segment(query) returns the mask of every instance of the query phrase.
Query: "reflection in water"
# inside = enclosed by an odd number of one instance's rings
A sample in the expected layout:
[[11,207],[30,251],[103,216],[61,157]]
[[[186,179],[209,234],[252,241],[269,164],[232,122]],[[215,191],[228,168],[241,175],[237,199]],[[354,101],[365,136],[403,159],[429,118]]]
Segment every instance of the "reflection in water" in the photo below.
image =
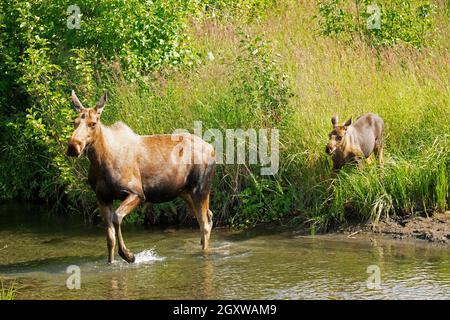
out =
[[[389,241],[377,238],[362,238],[350,239],[334,236],[302,237],[290,233],[276,234],[266,234],[255,232],[236,234],[215,230],[212,235],[211,252],[205,255],[201,253],[198,241],[199,231],[195,229],[168,233],[140,228],[125,228],[128,246],[136,253],[137,263],[129,264],[117,257],[115,264],[106,264],[106,246],[103,228],[87,226],[79,221],[48,217],[22,209],[13,208],[9,210],[0,207],[0,279],[15,279],[20,286],[18,299],[269,299],[414,299],[421,298],[450,299],[450,251],[448,247],[415,242]],[[68,290],[65,284],[67,277],[66,270],[69,265],[81,266],[81,290]],[[381,284],[379,290],[367,288],[367,268],[370,264],[378,266],[381,272]]]
[[112,276],[111,281],[111,289],[109,293],[109,295],[110,295],[108,299],[115,300],[123,299],[127,299],[127,279],[126,274],[122,274],[118,276]]
[[200,288],[199,289],[199,293],[200,291],[202,295],[201,299],[213,299],[217,297],[215,288],[214,283],[214,265],[212,260],[207,257],[205,257],[203,261],[202,265],[199,271],[201,275],[202,280],[201,283],[202,284]]

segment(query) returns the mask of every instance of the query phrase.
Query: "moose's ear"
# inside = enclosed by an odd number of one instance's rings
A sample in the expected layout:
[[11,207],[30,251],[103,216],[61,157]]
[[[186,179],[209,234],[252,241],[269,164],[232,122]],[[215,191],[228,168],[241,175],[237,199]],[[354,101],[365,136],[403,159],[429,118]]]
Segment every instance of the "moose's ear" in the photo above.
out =
[[338,122],[338,115],[336,114],[331,118],[331,122],[334,128],[337,124]]
[[107,91],[105,91],[101,98],[99,100],[95,108],[99,116],[103,112],[105,105],[105,104],[107,100]]
[[351,117],[345,122],[344,126],[347,127],[351,125],[352,123],[352,117]]
[[75,109],[79,114],[84,108],[80,101],[76,95],[74,90],[73,89],[71,95],[72,99],[72,103]]

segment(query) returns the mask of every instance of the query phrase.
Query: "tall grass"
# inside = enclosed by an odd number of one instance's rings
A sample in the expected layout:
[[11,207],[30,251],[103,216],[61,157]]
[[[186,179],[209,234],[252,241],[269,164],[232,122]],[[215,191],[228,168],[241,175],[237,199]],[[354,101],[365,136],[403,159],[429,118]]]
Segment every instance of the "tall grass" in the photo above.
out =
[[[281,131],[280,172],[274,177],[259,177],[252,166],[234,165],[219,166],[213,191],[213,208],[218,219],[239,226],[278,219],[293,214],[321,229],[350,218],[376,221],[387,216],[411,213],[429,214],[436,210],[447,210],[449,203],[450,135],[449,64],[449,44],[444,37],[450,30],[443,12],[448,9],[444,3],[438,3],[433,46],[422,50],[400,45],[390,48],[374,48],[356,40],[353,44],[319,36],[317,22],[313,17],[317,12],[317,5],[308,1],[280,1],[278,7],[261,18],[245,24],[235,20],[211,18],[195,22],[191,25],[190,34],[197,50],[206,57],[211,51],[215,59],[204,59],[196,70],[186,70],[164,77],[156,78],[151,86],[143,87],[109,79],[112,101],[104,116],[107,124],[120,119],[140,133],[172,132],[175,128],[192,129],[194,121],[201,120],[204,128],[259,128],[276,125]],[[335,175],[331,174],[331,162],[325,154],[324,149],[331,126],[330,118],[337,111],[342,119],[368,112],[378,113],[385,121],[386,164],[384,170],[375,165],[358,168],[348,167]],[[285,111],[284,122],[267,123],[267,110],[257,107],[272,97],[262,89],[265,82],[279,76],[272,86],[282,86],[285,80],[293,96],[284,91],[283,107]],[[241,40],[262,38],[264,55],[256,53],[253,61],[241,59],[246,54]],[[264,68],[253,72],[253,66],[261,63],[275,67],[264,81]],[[263,81],[256,89],[254,84]]]
[[[330,191],[331,195],[324,207],[328,212],[339,220],[343,220],[346,213],[356,212],[360,216],[366,217],[376,222],[382,217],[386,217],[399,213],[421,213],[428,214],[427,209],[434,209],[445,210],[448,187],[448,143],[445,138],[437,138],[435,143],[424,151],[424,155],[408,160],[391,158],[390,164],[381,170],[371,165],[361,170],[344,170],[331,182]],[[447,147],[442,146],[447,142]]]

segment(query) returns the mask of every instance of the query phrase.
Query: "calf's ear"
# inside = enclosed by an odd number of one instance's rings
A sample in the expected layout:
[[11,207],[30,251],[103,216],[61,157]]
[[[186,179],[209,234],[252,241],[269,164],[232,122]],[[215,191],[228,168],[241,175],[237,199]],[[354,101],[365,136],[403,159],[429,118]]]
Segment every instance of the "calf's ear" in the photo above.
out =
[[352,117],[351,117],[345,122],[344,126],[347,127],[351,125],[352,121]]
[[331,118],[331,122],[334,128],[337,124],[338,122],[338,115],[336,114]]
[[105,104],[107,100],[107,91],[105,91],[101,98],[99,100],[95,108],[99,116],[103,112],[105,105]]
[[72,100],[72,104],[77,112],[81,112],[84,108],[77,96],[74,90],[72,90],[71,95]]

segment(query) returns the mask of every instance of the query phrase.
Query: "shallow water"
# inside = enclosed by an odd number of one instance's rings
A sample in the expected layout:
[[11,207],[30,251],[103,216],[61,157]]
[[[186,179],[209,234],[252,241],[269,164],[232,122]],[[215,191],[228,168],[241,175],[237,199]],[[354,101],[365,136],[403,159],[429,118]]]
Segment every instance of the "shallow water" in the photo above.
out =
[[[197,229],[165,232],[160,230],[129,227],[123,229],[126,244],[136,255],[136,264],[127,264],[117,255],[115,264],[106,264],[106,244],[104,230],[100,227],[90,226],[75,218],[61,217],[50,217],[40,209],[32,206],[0,205],[0,277],[5,284],[14,278],[19,290],[16,299],[269,299],[450,299],[450,247],[418,242],[407,242],[369,238],[349,239],[343,236],[320,236],[312,237],[298,236],[291,232],[275,233],[256,231],[238,233],[216,230],[212,232],[211,253],[203,255],[200,249],[200,233]],[[68,289],[66,283],[71,274],[65,273],[70,265],[80,266],[81,289]],[[367,281],[370,275],[366,269],[371,265],[376,265],[380,271],[380,285],[376,288],[368,288]]]

